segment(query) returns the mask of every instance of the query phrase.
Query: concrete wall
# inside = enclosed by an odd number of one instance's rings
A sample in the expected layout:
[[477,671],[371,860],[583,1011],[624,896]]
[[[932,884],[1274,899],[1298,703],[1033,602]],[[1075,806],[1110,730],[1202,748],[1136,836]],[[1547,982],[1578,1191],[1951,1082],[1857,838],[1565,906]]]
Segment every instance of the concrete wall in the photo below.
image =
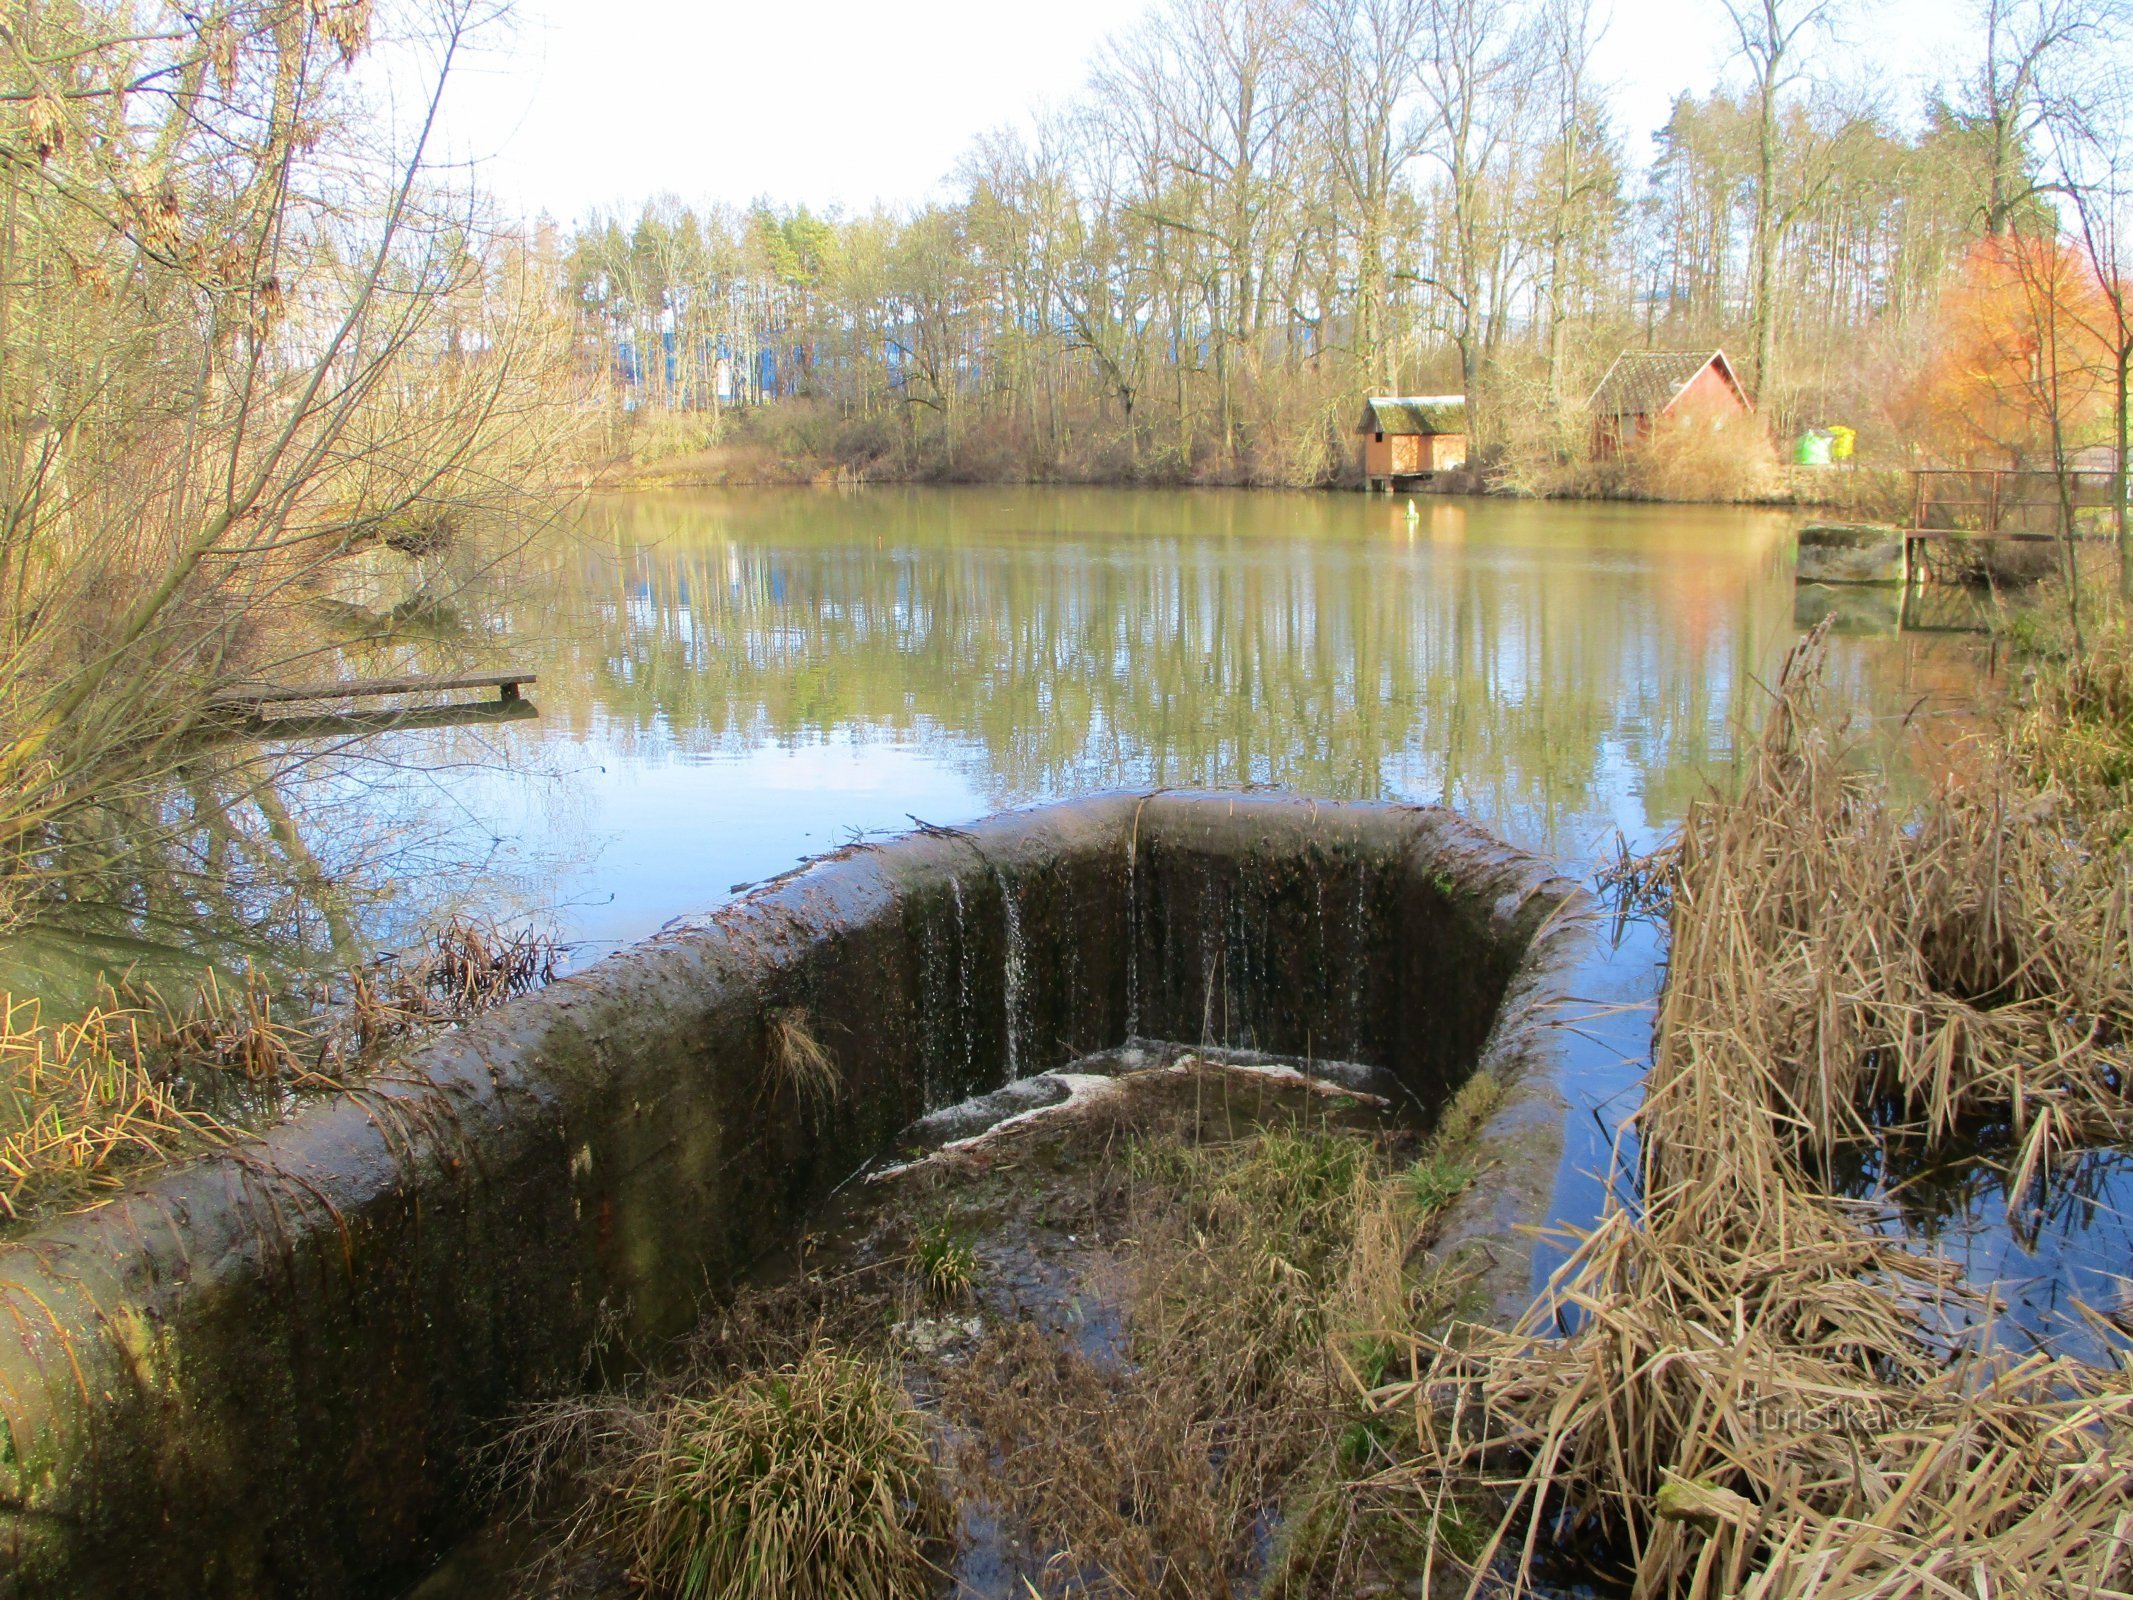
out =
[[[1448,1237],[1484,1247],[1488,1292],[1509,1310],[1526,1292],[1525,1247],[1509,1230],[1546,1207],[1560,1146],[1554,1036],[1541,1019],[1556,973],[1583,937],[1572,885],[1437,810],[1227,795],[1104,796],[841,853],[436,1041],[356,1093],[318,1102],[253,1146],[164,1174],[100,1210],[55,1222],[0,1255],[0,1596],[364,1596],[394,1593],[435,1561],[479,1509],[468,1454],[516,1402],[580,1385],[595,1327],[612,1318],[643,1347],[683,1331],[736,1268],[785,1237],[806,1210],[920,1112],[1138,1034],[1361,1059],[1394,1067],[1428,1099],[1447,1095],[1479,1059],[1522,1084],[1491,1126],[1498,1176],[1463,1202]],[[827,1114],[809,1115],[769,1071],[773,1019],[801,1011],[841,1068],[843,1093]]]
[[1797,545],[1796,580],[1801,583],[1902,585],[1906,580],[1906,541],[1900,529],[1873,525],[1847,524],[1843,525],[1808,525],[1800,530]]

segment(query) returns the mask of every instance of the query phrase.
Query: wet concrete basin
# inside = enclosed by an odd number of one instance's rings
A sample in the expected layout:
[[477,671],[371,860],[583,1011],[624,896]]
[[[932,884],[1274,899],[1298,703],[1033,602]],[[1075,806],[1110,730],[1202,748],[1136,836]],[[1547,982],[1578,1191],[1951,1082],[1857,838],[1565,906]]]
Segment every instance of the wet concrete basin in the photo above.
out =
[[[1434,807],[1323,804],[1275,794],[1103,795],[837,853],[438,1040],[356,1092],[318,1102],[256,1145],[163,1174],[101,1210],[58,1221],[0,1252],[0,1596],[366,1596],[394,1593],[437,1560],[480,1510],[470,1453],[515,1403],[578,1385],[595,1332],[616,1325],[642,1348],[687,1329],[703,1302],[919,1115],[1138,1036],[1346,1060],[1388,1068],[1427,1106],[1482,1067],[1517,1085],[1483,1135],[1489,1176],[1460,1203],[1441,1248],[1471,1252],[1500,1311],[1524,1304],[1528,1253],[1515,1227],[1545,1215],[1561,1146],[1560,1041],[1547,1012],[1586,935],[1574,884]],[[780,1024],[799,1020],[835,1061],[839,1089],[826,1105],[798,1094],[777,1065]]]

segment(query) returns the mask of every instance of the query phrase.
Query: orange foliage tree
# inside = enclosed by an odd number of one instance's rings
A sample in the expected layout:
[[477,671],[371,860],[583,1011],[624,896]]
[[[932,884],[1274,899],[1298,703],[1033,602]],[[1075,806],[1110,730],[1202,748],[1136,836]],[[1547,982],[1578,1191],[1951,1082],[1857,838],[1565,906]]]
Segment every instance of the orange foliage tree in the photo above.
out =
[[2101,331],[2110,323],[2102,285],[2087,255],[2053,238],[2018,233],[1978,239],[1938,307],[1933,352],[1906,407],[1914,427],[1942,458],[1967,464],[2057,469],[2073,451],[2106,438],[2111,428],[2112,356]]

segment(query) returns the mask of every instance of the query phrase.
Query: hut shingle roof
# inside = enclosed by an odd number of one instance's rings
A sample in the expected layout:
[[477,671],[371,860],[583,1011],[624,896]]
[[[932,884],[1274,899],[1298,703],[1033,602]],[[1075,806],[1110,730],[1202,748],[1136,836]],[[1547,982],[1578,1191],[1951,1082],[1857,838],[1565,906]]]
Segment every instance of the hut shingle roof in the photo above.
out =
[[1704,367],[1715,361],[1745,404],[1747,397],[1723,351],[1697,350],[1682,351],[1632,350],[1621,352],[1593,394],[1589,409],[1597,416],[1651,415],[1663,412]]
[[1467,428],[1465,396],[1461,395],[1407,397],[1373,397],[1367,400],[1358,432],[1381,432],[1391,435],[1423,434],[1436,435],[1465,433]]

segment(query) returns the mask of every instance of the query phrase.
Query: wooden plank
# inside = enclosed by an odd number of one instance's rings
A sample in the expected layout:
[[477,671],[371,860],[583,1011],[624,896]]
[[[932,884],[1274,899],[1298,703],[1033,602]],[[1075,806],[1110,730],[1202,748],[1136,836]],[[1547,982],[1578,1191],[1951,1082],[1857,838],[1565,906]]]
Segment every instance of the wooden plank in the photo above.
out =
[[[1907,531],[1907,538],[1921,542],[1980,544],[2003,543],[2059,543],[2062,536],[2054,533],[2022,532],[1977,533],[1958,530],[1944,530],[1916,528]],[[2112,536],[2105,534],[2077,533],[2073,542],[2107,542]]]
[[535,719],[540,714],[532,702],[524,699],[501,699],[341,712],[300,712],[271,716],[252,714],[214,718],[203,723],[195,738],[202,747],[241,741],[351,739],[379,733]]
[[265,705],[414,694],[441,693],[496,688],[504,701],[518,700],[520,687],[538,680],[532,671],[512,670],[500,672],[438,676],[419,676],[350,680],[308,685],[259,685],[228,689],[214,694],[211,702],[215,707],[238,709],[254,708]]

